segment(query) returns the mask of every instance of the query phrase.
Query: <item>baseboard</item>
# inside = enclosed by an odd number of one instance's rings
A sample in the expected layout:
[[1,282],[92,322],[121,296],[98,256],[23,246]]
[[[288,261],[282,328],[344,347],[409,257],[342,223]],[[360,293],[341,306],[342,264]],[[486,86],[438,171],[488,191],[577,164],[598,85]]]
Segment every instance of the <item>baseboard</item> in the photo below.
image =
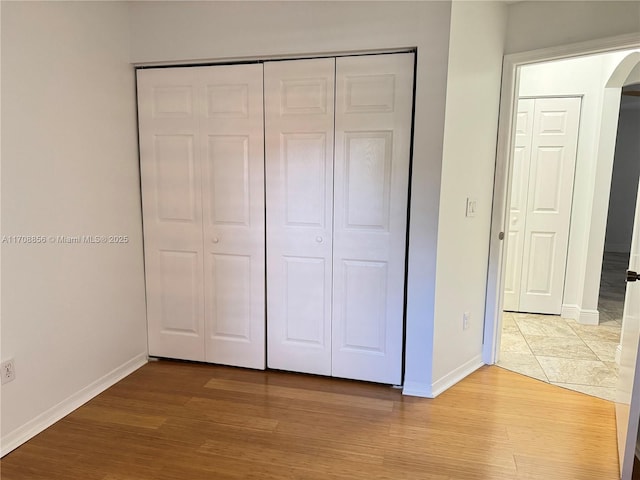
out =
[[576,321],[581,324],[590,325],[599,325],[599,312],[596,310],[582,310],[578,305],[572,304],[563,304],[561,308],[561,317],[564,318],[572,319]]
[[432,395],[431,385],[418,382],[405,382],[403,386],[403,395],[419,397],[426,398],[434,398],[433,393]]
[[434,382],[431,389],[432,397],[433,399],[484,365],[481,354],[474,357],[462,365],[440,379]]
[[102,392],[147,363],[147,354],[143,353],[133,358],[71,396],[6,435],[0,439],[0,457],[4,456],[61,419]]
[[580,313],[578,320],[577,319],[578,323],[586,325],[599,325],[599,312],[596,310],[586,310],[582,309]]
[[563,304],[561,308],[561,317],[571,319],[578,321],[580,314],[580,306],[573,304]]

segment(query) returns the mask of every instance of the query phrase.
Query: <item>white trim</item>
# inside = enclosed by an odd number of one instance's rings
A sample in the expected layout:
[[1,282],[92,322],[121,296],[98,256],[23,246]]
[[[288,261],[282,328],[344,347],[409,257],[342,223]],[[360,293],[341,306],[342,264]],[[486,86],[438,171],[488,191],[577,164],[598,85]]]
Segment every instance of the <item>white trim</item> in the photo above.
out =
[[586,325],[599,325],[599,312],[596,310],[587,310],[585,309],[580,311],[579,318],[577,319],[578,323]]
[[131,359],[102,377],[21,426],[6,435],[0,439],[0,457],[4,456],[55,423],[105,390],[147,363],[147,353],[142,353]]
[[510,194],[510,159],[514,125],[513,118],[516,107],[517,86],[519,82],[519,66],[546,61],[640,47],[640,34],[634,33],[619,36],[505,55],[503,65],[503,76],[499,118],[498,140],[494,184],[493,209],[492,211],[486,294],[484,332],[484,342],[482,356],[485,363],[493,364],[496,359],[501,323],[505,267],[503,260],[504,242],[499,239],[499,234],[506,231],[506,209]]
[[432,392],[431,385],[421,383],[417,382],[405,382],[404,384],[402,393],[403,395],[420,397],[425,398],[434,398]]
[[484,363],[493,364],[497,361],[500,342],[501,322],[502,318],[504,283],[506,264],[503,260],[504,254],[504,234],[507,230],[507,208],[510,192],[510,187],[508,166],[510,162],[504,159],[509,159],[515,125],[513,121],[516,86],[519,81],[519,72],[508,61],[506,56],[503,63],[503,78],[501,90],[499,113],[498,140],[496,154],[496,166],[494,176],[494,189],[492,211],[485,308],[484,339],[482,355]]
[[486,364],[482,361],[482,355],[477,355],[462,365],[438,380],[434,382],[431,388],[432,398],[436,397],[440,394],[465,378],[479,368]]
[[514,65],[521,65],[578,56],[587,55],[640,47],[640,33],[632,33],[617,36],[563,45],[516,53],[505,55],[505,60],[508,59]]
[[222,65],[244,63],[253,63],[284,60],[296,60],[320,58],[368,55],[375,55],[416,52],[417,46],[402,47],[381,49],[371,49],[347,51],[325,52],[321,52],[302,54],[288,54],[261,56],[231,57],[213,58],[190,60],[157,61],[147,62],[135,62],[131,64],[136,68],[175,67],[186,67],[216,65]]
[[620,365],[622,349],[622,345],[621,342],[618,346],[617,344],[615,355],[615,361],[618,366]]
[[580,314],[580,307],[575,304],[563,304],[561,308],[561,317],[571,319],[578,321]]

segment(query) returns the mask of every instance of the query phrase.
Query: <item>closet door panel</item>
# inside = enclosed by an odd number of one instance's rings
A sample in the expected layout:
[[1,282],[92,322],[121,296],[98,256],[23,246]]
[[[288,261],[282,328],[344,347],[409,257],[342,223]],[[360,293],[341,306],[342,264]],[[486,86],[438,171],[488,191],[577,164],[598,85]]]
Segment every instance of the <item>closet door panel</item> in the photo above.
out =
[[150,355],[204,361],[204,340],[202,216],[201,187],[200,183],[201,161],[198,139],[198,73],[195,67],[171,70],[157,69],[142,70],[137,73],[138,91],[139,134],[141,160],[142,198],[144,216],[145,270],[147,290],[147,308]]
[[327,375],[331,375],[331,317],[332,223],[335,59],[314,59],[265,63],[265,70],[267,267],[268,367],[273,368]]
[[403,335],[406,233],[412,111],[414,54],[394,54],[356,57],[343,57],[336,60],[336,103],[334,205],[332,370],[334,376],[394,384],[401,383]]
[[512,167],[511,198],[507,239],[507,247],[504,300],[504,310],[519,312],[522,268],[527,206],[527,197],[529,185],[529,176],[535,100],[531,99],[519,99],[516,120],[515,143]]
[[536,98],[532,137],[531,157],[527,198],[519,311],[548,314],[561,314],[573,193],[573,189],[581,106],[581,98],[577,97],[561,98]]
[[263,93],[263,69],[261,64],[206,67],[200,70],[200,94],[202,109],[200,128],[200,144],[202,163],[205,313],[206,333],[206,361],[216,363],[260,369],[265,368],[265,267]]

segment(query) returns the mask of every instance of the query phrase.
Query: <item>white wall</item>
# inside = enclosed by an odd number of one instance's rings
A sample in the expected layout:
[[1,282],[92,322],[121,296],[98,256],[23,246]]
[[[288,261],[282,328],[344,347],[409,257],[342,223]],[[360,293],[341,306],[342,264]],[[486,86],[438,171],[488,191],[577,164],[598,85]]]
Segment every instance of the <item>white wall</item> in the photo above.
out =
[[[598,162],[601,134],[615,134],[616,125],[609,122],[602,123],[605,86],[615,67],[629,52],[618,52],[606,54],[524,66],[521,70],[519,96],[582,95],[582,103],[570,231],[562,315],[588,323],[597,323],[597,290],[593,292],[592,284],[599,285],[602,248],[598,252],[597,244],[600,237],[603,241],[606,224],[606,206],[608,202],[608,188],[611,172],[611,160]],[[597,211],[603,204],[605,210],[604,217]]]
[[[438,236],[438,252],[436,282],[435,327],[433,366],[433,386],[435,395],[481,365],[488,256],[502,62],[506,21],[506,6],[497,2],[454,2],[452,7],[447,98]],[[465,217],[467,196],[477,201],[476,217]],[[463,312],[470,312],[469,329],[463,330]]]
[[505,53],[521,52],[620,35],[640,32],[640,1],[538,1],[534,0],[509,4],[508,26]]
[[394,2],[136,2],[131,5],[131,60],[136,63],[175,62],[265,57],[417,47],[417,78],[409,256],[405,392],[426,395],[431,393],[436,248],[442,153],[450,13],[450,4],[446,2]]
[[629,52],[612,53],[603,57],[603,81],[605,85],[602,101],[601,128],[598,140],[597,159],[597,164],[595,172],[593,201],[591,213],[591,223],[589,231],[589,243],[586,258],[586,264],[583,295],[582,300],[582,315],[587,311],[592,311],[594,319],[599,319],[597,313],[602,265],[611,181],[616,140],[617,126],[620,108],[621,90],[619,83],[614,89],[612,85],[614,73],[623,70],[627,72],[640,62],[640,50],[633,53]]
[[640,114],[640,97],[622,95],[621,101],[611,188],[605,246],[605,251],[612,252],[630,252],[635,203],[640,173]]
[[2,359],[15,358],[17,378],[1,387],[1,441],[3,454],[68,412],[125,374],[146,362],[146,333],[137,152],[134,74],[128,62],[129,46],[127,7],[121,3],[68,2],[2,2],[1,46],[2,76],[2,235],[128,235],[127,245],[45,245],[2,244]]

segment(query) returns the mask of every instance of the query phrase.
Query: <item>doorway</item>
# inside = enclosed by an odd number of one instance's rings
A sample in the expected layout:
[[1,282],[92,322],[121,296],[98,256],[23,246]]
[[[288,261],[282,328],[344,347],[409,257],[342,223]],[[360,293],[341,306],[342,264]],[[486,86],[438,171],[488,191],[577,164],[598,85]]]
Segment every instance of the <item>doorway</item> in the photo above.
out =
[[[606,143],[612,137],[615,145],[616,131],[607,132],[605,84],[618,64],[633,51],[620,51],[568,58],[555,61],[531,63],[520,67],[514,93],[515,98],[579,96],[583,100],[571,212],[567,262],[555,286],[561,297],[556,310],[535,307],[535,301],[520,305],[509,298],[509,289],[515,282],[508,281],[513,270],[509,264],[518,245],[510,231],[513,209],[509,209],[504,234],[507,241],[503,263],[506,292],[504,301],[505,313],[500,307],[501,325],[497,332],[498,339],[495,359],[500,366],[547,382],[610,400],[615,400],[617,377],[616,351],[619,350],[625,265],[618,269],[621,260],[604,249],[604,229],[607,222],[607,209],[599,211],[601,204],[608,205],[610,183],[604,189],[595,181],[608,174],[602,167]],[[508,188],[511,207],[518,194],[517,165],[512,163]],[[633,218],[620,219],[618,206],[611,205],[616,214],[609,217],[628,223],[625,230],[631,232]],[[624,192],[614,183],[615,194],[632,195],[635,199],[635,191]],[[603,236],[599,252],[593,238]],[[518,150],[518,134],[516,130],[512,149]],[[516,121],[521,117],[516,109],[512,118]],[[597,231],[597,223],[602,222],[602,232]],[[611,179],[611,160],[607,179]],[[626,128],[622,121],[619,128]],[[593,276],[597,281],[594,288]]]

